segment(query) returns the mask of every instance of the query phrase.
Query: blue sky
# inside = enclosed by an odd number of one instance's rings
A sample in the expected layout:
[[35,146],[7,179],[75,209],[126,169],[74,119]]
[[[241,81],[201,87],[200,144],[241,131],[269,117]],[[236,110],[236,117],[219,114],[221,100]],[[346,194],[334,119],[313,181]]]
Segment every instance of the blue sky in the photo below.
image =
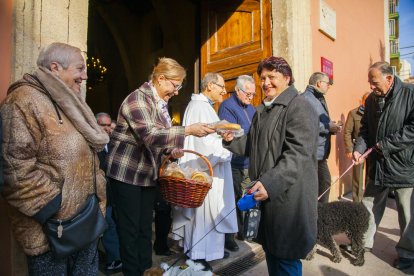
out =
[[[414,72],[414,0],[400,0],[398,9],[399,13],[400,35],[399,39],[400,49],[400,58],[405,59],[410,62],[412,67],[411,71],[413,76]],[[413,47],[407,48],[403,48],[411,46]]]

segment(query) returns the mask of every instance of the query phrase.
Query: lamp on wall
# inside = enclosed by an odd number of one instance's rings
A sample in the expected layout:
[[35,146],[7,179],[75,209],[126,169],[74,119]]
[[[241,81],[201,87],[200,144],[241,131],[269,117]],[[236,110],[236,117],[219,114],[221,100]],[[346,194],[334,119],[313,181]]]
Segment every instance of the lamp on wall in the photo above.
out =
[[105,80],[105,75],[107,72],[107,68],[102,64],[100,59],[92,56],[91,58],[87,58],[86,60],[87,66],[87,72],[88,78],[87,82],[88,86],[88,89],[91,90],[93,85],[94,85]]

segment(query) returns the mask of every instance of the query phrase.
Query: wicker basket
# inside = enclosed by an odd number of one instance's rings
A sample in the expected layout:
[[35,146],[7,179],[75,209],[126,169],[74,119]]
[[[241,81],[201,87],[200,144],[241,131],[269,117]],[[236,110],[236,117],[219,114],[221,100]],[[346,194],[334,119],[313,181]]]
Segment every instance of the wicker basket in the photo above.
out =
[[[160,185],[161,193],[166,201],[176,206],[188,208],[196,208],[201,206],[208,192],[211,188],[211,184],[193,180],[190,179],[178,178],[170,176],[163,176],[163,168],[170,156],[167,156],[162,162],[159,171],[159,177],[158,181]],[[211,164],[208,159],[204,156],[194,151],[188,150],[184,150],[182,151],[195,154],[199,156],[207,163],[211,177],[213,177],[213,170]]]

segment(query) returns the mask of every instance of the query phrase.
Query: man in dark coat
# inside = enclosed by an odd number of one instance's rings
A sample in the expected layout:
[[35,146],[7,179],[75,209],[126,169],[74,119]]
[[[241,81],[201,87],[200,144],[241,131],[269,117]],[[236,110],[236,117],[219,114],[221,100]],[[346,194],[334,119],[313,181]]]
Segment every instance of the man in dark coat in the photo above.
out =
[[262,214],[258,238],[265,251],[269,275],[301,275],[302,269],[300,259],[305,257],[316,243],[317,227],[317,163],[316,156],[318,133],[318,119],[312,107],[306,99],[294,88],[291,67],[282,57],[268,57],[260,63],[257,71],[260,76],[262,89],[265,96],[263,103],[257,107],[249,134],[235,139],[230,132],[223,135],[225,146],[234,153],[250,157],[249,168],[249,175],[252,180],[258,180],[250,191],[257,191],[254,198],[261,203]]
[[[346,121],[344,129],[344,135],[345,153],[348,158],[352,160],[353,153],[352,155],[354,143],[358,136],[361,124],[361,119],[364,113],[365,107],[365,102],[367,97],[369,96],[370,92],[366,92],[363,96],[360,101],[360,106],[349,111]],[[363,180],[363,176],[364,164],[361,164],[353,166],[352,171],[352,197],[354,202],[361,202],[363,197],[363,189],[364,185]]]
[[399,269],[405,269],[411,267],[414,262],[414,223],[412,219],[414,207],[413,191],[414,179],[414,85],[401,82],[399,78],[394,76],[392,68],[387,62],[378,62],[369,67],[368,79],[373,93],[367,98],[365,112],[361,121],[360,136],[357,140],[353,154],[355,161],[360,163],[364,161],[361,156],[368,148],[375,147],[375,150],[367,158],[366,190],[362,201],[371,213],[370,223],[365,238],[365,244],[366,248],[372,248],[374,241],[374,235],[383,215],[389,190],[394,190],[397,206],[401,236],[396,246],[396,250],[399,258],[395,262],[394,266]]

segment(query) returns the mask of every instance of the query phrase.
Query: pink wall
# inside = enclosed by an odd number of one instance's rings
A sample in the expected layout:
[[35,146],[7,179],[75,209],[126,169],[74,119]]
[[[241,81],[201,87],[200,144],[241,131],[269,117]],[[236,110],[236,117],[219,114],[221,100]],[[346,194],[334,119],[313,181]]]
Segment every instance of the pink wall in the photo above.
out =
[[10,80],[10,76],[11,74],[10,70],[11,68],[10,64],[11,60],[11,52],[12,38],[11,34],[12,28],[12,0],[2,0],[0,3],[0,52],[1,56],[0,61],[0,101],[2,101],[5,97]]
[[[328,104],[331,119],[345,121],[348,111],[358,106],[360,97],[369,90],[367,79],[367,70],[369,65],[381,59],[381,47],[384,47],[384,0],[349,0],[345,1],[335,0],[325,0],[326,4],[332,9],[336,11],[336,40],[332,40],[319,31],[319,10],[320,0],[312,0],[311,5],[312,51],[312,71],[321,71],[320,61],[322,56],[333,62],[334,82],[326,97]],[[351,163],[344,157],[343,132],[332,138],[332,145],[329,163],[332,179],[336,179]],[[349,191],[351,179],[349,173],[342,182],[332,187],[331,200],[345,192]]]

